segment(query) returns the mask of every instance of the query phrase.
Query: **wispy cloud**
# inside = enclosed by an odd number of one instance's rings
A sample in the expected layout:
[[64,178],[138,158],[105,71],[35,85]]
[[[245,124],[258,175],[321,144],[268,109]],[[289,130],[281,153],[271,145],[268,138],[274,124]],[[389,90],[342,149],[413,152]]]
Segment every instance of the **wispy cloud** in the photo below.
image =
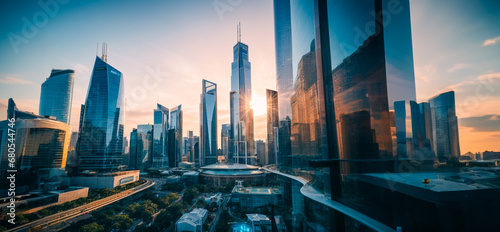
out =
[[500,131],[500,115],[483,115],[485,116],[473,117],[463,118],[459,119],[462,126],[473,128],[475,131],[492,132]]
[[31,84],[35,84],[33,82],[19,78],[7,76],[3,78],[0,78],[0,84],[15,85]]
[[472,67],[472,65],[471,64],[459,63],[451,67],[452,68],[447,69],[447,72],[453,72],[464,69]]
[[495,45],[496,43],[500,41],[500,36],[497,37],[492,39],[488,39],[484,41],[482,46],[484,47],[485,46]]

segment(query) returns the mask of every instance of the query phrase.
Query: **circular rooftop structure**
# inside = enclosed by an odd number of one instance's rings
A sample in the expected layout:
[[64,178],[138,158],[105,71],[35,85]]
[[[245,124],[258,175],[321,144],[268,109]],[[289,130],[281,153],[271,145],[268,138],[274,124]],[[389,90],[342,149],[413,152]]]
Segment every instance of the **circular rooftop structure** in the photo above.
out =
[[212,164],[206,166],[200,167],[201,170],[200,175],[201,181],[208,184],[213,184],[217,186],[223,186],[229,184],[234,184],[235,180],[250,181],[263,181],[265,176],[265,171],[260,167],[251,165],[241,164]]

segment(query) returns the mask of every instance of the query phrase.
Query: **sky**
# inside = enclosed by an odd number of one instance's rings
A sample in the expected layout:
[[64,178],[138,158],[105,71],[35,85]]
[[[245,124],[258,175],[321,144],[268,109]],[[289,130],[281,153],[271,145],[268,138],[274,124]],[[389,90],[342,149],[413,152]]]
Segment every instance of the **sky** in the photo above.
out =
[[[139,124],[153,123],[153,112],[157,102],[169,108],[182,104],[184,115],[184,135],[190,130],[199,135],[199,108],[202,78],[218,84],[218,128],[219,138],[221,125],[229,122],[229,98],[232,52],[237,39],[236,26],[241,21],[242,29],[242,42],[249,46],[249,59],[252,64],[252,90],[255,119],[255,139],[266,139],[265,89],[276,89],[276,75],[272,0],[195,0],[183,1],[147,0],[143,1],[117,0],[104,1],[52,0],[33,1],[21,0],[17,1],[2,1],[0,9],[0,121],[6,118],[7,98],[13,98],[20,109],[38,113],[38,109],[41,85],[50,74],[51,69],[75,69],[75,80],[71,124],[73,131],[77,131],[80,107],[84,103],[96,53],[97,43],[108,42],[108,63],[122,72],[124,77],[127,102],[126,117],[126,137]],[[463,0],[449,1],[411,0],[412,33],[417,98],[420,103],[440,93],[451,90],[455,91],[462,153],[489,150],[500,151],[500,54],[500,2],[493,0],[473,1]]]

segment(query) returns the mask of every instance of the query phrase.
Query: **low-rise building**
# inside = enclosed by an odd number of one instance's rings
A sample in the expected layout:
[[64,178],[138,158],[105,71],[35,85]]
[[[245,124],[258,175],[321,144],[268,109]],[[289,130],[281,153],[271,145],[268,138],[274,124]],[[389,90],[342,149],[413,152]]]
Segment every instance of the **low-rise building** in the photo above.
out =
[[282,195],[281,191],[277,188],[265,187],[251,187],[235,186],[232,192],[232,196],[231,201],[234,203],[239,204],[242,210],[252,210],[259,207],[266,206],[270,204],[279,205],[282,200]]
[[135,182],[139,180],[139,170],[130,170],[132,171],[127,171],[107,173],[89,173],[85,175],[66,177],[64,178],[64,182],[66,185],[77,186],[85,186],[91,189],[95,189],[106,188],[112,189],[119,186]]
[[247,214],[247,221],[250,225],[252,229],[253,232],[268,232],[272,231],[271,221],[270,220],[266,215],[258,214]]
[[195,208],[197,209],[194,209],[190,212],[182,215],[180,219],[176,222],[176,231],[179,232],[202,232],[203,230],[203,224],[205,221],[208,215],[208,211],[205,209],[199,208]]

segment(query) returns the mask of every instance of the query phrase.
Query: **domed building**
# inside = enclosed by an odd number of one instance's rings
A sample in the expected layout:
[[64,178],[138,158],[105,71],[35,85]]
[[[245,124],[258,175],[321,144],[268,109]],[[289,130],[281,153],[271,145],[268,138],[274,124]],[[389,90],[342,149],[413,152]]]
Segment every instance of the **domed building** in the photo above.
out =
[[211,184],[217,186],[223,186],[235,183],[235,180],[240,180],[246,182],[263,182],[265,177],[265,171],[260,167],[251,165],[241,164],[213,164],[201,167],[200,178],[201,183],[207,184]]

